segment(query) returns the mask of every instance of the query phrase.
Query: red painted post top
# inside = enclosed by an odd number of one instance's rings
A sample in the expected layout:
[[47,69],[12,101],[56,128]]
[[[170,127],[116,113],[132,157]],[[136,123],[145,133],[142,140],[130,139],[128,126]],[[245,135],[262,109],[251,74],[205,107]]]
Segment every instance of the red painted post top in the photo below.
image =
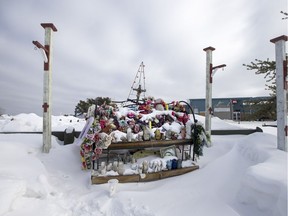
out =
[[282,40],[287,41],[288,39],[288,37],[285,35],[281,35],[283,36],[280,36],[270,40],[270,42],[275,43],[280,40]]
[[215,49],[216,48],[210,46],[208,47],[203,49],[204,51],[208,51],[209,50],[214,51]]
[[55,32],[57,32],[57,28],[55,27],[53,23],[41,23],[41,25],[44,29],[48,27],[49,27]]

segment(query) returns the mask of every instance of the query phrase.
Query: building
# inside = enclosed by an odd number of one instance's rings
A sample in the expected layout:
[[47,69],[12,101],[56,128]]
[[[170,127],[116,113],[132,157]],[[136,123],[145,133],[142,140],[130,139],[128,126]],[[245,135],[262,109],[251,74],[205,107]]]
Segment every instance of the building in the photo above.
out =
[[[239,121],[244,119],[247,120],[255,111],[255,106],[252,105],[260,101],[264,102],[272,98],[268,96],[269,97],[249,97],[227,98],[213,98],[212,101],[212,111],[213,115],[218,117],[222,119],[227,119]],[[193,109],[194,109],[194,113],[197,114],[205,116],[205,99],[188,99],[188,102]]]

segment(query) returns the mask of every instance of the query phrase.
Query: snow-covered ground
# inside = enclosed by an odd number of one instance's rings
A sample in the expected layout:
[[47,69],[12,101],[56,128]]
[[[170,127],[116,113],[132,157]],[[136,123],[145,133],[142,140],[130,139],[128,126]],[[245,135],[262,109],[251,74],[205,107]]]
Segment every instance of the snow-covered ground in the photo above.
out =
[[[212,129],[232,129],[261,127],[264,132],[247,135],[212,136],[212,147],[204,149],[204,156],[198,160],[199,170],[180,176],[147,183],[133,183],[119,184],[114,195],[110,196],[108,184],[91,185],[90,178],[91,172],[81,170],[79,148],[76,144],[64,145],[53,136],[52,149],[48,155],[41,152],[42,134],[0,134],[0,215],[7,216],[39,216],[88,216],[93,215],[120,216],[172,216],[177,215],[186,216],[239,216],[287,216],[287,153],[277,149],[276,127],[262,127],[263,122],[241,122],[223,121],[217,118],[212,118]],[[20,114],[12,117],[4,115],[0,117],[0,132],[21,131],[42,131],[42,118],[34,114]],[[86,121],[69,116],[53,116],[52,130],[64,130],[71,125],[78,131],[83,128]],[[199,121],[204,122],[204,117],[196,116]]]

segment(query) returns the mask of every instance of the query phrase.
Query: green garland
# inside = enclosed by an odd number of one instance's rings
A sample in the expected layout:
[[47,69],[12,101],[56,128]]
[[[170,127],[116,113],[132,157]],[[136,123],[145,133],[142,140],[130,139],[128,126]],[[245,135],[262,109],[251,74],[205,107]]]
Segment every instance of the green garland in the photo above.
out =
[[194,144],[193,153],[198,157],[203,156],[203,146],[206,145],[207,147],[209,142],[210,144],[210,137],[206,132],[202,124],[197,122],[195,127],[195,124],[192,128],[192,134],[191,132],[192,138],[194,138],[194,134],[196,131],[196,135]]

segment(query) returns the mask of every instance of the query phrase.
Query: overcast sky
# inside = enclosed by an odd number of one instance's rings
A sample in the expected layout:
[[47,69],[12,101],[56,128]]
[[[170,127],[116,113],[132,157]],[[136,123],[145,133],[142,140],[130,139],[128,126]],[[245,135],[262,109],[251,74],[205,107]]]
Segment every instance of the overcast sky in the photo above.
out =
[[216,49],[213,53],[213,65],[226,64],[225,70],[218,70],[213,79],[213,97],[232,97],[267,96],[270,92],[266,90],[264,77],[247,70],[241,64],[252,62],[255,58],[275,60],[275,46],[269,40],[282,35],[287,35],[287,21],[282,20],[283,15],[279,11],[287,11],[287,0],[207,0],[203,1],[181,0],[88,0],[81,1],[70,0],[0,0],[0,109],[8,114],[35,113],[42,116],[43,90],[43,58],[31,42],[35,39],[44,45],[44,30],[39,23],[53,23],[59,31],[53,33],[52,104],[53,115],[66,114],[73,114],[77,103],[88,98],[109,97],[113,100],[124,100],[128,97],[133,80],[142,61],[145,65],[146,85],[146,96],[161,98],[168,102],[193,98],[205,98],[205,67],[206,53],[202,50],[210,45]]

